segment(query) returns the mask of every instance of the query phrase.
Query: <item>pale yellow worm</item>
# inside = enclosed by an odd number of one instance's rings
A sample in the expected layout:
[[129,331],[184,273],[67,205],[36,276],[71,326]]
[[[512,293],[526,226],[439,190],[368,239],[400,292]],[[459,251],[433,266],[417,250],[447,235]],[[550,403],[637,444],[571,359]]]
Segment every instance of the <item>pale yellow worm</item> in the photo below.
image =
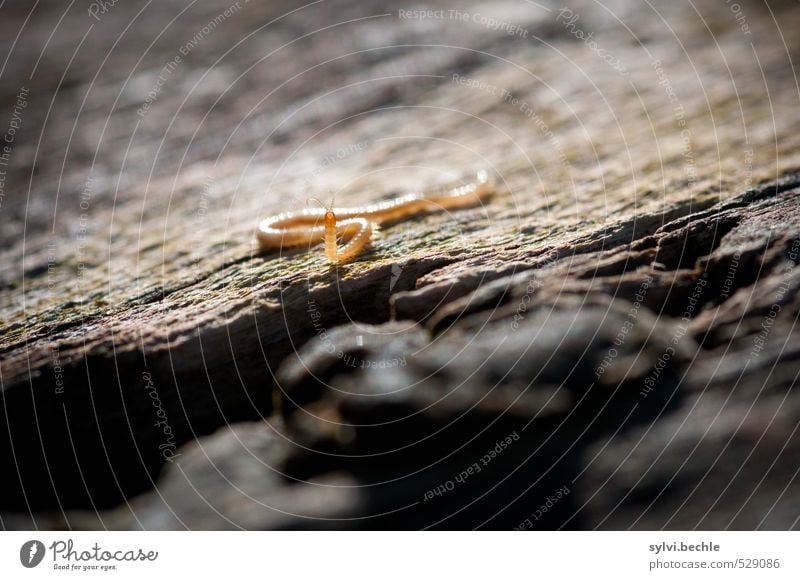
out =
[[[413,216],[449,209],[472,207],[479,204],[494,192],[487,171],[479,171],[474,182],[447,189],[437,188],[435,192],[414,193],[391,200],[360,207],[342,208],[306,208],[300,211],[282,213],[263,220],[258,226],[257,237],[262,250],[292,247],[317,244],[324,241],[326,258],[334,264],[346,262],[358,255],[371,241],[373,229],[383,223],[401,221]],[[338,248],[338,238],[346,242],[344,246]]]

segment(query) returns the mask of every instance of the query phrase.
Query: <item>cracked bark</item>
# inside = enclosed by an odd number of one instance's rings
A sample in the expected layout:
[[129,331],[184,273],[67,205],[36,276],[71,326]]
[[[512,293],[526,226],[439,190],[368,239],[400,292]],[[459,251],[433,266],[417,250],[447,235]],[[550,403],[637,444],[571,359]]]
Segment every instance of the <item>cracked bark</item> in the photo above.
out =
[[[711,2],[696,3],[715,37],[679,6],[662,9],[692,59],[648,15],[625,17],[663,68],[680,102],[691,140],[688,160],[671,104],[651,62],[618,36],[621,28],[593,3],[575,3],[583,25],[626,61],[630,78],[606,66],[547,12],[520,15],[534,39],[516,39],[476,26],[467,40],[458,26],[380,19],[314,35],[299,48],[259,62],[273,48],[326,24],[397,10],[394,4],[365,7],[333,2],[255,36],[257,49],[234,54],[181,103],[229,40],[244,37],[284,8],[251,6],[193,52],[143,120],[136,115],[138,89],[120,90],[126,70],[145,87],[177,48],[162,40],[136,69],[132,48],[113,52],[96,88],[88,90],[98,62],[81,50],[50,117],[45,114],[64,63],[49,55],[31,81],[31,100],[14,150],[3,202],[0,356],[4,490],[0,497],[4,526],[158,528],[203,527],[516,527],[562,485],[572,490],[535,527],[790,527],[797,524],[797,350],[798,276],[792,251],[800,235],[796,92],[789,58],[798,59],[796,40],[780,45],[768,13],[750,12],[758,58],[740,58],[742,39],[737,24]],[[466,174],[480,166],[489,166],[501,183],[496,199],[483,208],[427,216],[384,228],[369,251],[352,264],[331,269],[318,251],[257,254],[251,239],[258,216],[300,206],[305,196],[342,187],[338,200],[355,205]],[[104,53],[136,8],[117,5],[89,41]],[[322,60],[332,47],[348,55],[259,102],[274,87]],[[534,118],[491,92],[454,81],[453,74],[505,89],[537,112]],[[179,463],[165,463],[157,408],[167,416]],[[426,495],[475,463],[484,469],[441,497]],[[520,436],[483,466],[480,458],[511,433]],[[646,382],[671,344],[675,349],[645,397]],[[799,20],[790,3],[773,5],[784,24]],[[217,10],[182,21],[187,36]],[[621,346],[614,343],[637,303],[635,322]],[[152,14],[147,12],[130,33],[144,39]],[[67,25],[57,35],[74,48],[81,38]],[[251,64],[258,75],[232,81]],[[2,86],[5,103],[17,89]],[[553,58],[549,44],[570,60]],[[79,138],[66,145],[74,123]],[[680,320],[695,301],[685,329]]]

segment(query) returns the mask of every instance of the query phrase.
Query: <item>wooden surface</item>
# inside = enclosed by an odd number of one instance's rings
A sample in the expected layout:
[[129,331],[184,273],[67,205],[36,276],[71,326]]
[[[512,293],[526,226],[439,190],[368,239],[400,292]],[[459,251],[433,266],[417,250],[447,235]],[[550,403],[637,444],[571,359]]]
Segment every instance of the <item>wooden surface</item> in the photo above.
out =
[[[797,60],[800,13],[792,1],[744,4],[738,18],[724,3],[571,2],[569,8],[516,1],[430,4],[446,17],[403,18],[400,11],[421,8],[398,3],[322,2],[302,8],[286,2],[118,3],[95,20],[81,7],[43,3],[29,16],[22,7],[0,7],[2,132],[19,111],[0,207],[2,247],[0,346],[4,428],[0,432],[5,488],[0,498],[5,527],[515,527],[564,484],[573,493],[535,527],[798,527],[796,353],[797,277],[790,248],[800,234]],[[335,269],[326,265],[321,249],[259,254],[252,240],[259,217],[302,207],[311,195],[355,206],[467,176],[486,167],[498,183],[498,195],[482,208],[432,215],[386,227],[359,261]],[[461,443],[487,448],[541,416],[545,415],[481,482],[430,505],[407,508],[479,456]],[[647,274],[653,277],[635,335],[601,392],[589,388]],[[669,343],[699,280],[709,280],[680,346],[664,368],[663,391],[637,407],[639,391]],[[406,359],[408,365],[362,371],[326,358],[320,328],[366,360]],[[411,409],[425,417],[400,429],[334,429],[329,426],[402,416]],[[382,398],[377,409],[340,394],[381,392],[391,386],[413,394]],[[442,429],[451,434],[412,453],[393,448]],[[560,425],[560,435],[531,461],[547,430]],[[487,25],[484,17],[519,27],[513,35]],[[389,464],[346,457],[388,453]],[[485,375],[468,374],[475,360],[489,360]],[[476,349],[465,362],[456,356],[462,343]],[[470,503],[501,480],[509,487]],[[753,357],[766,316],[771,328]],[[536,479],[564,453],[569,461]],[[420,471],[401,486],[385,483]],[[477,417],[452,426],[467,409]],[[320,371],[321,387],[304,372]],[[592,422],[609,405],[618,411]]]

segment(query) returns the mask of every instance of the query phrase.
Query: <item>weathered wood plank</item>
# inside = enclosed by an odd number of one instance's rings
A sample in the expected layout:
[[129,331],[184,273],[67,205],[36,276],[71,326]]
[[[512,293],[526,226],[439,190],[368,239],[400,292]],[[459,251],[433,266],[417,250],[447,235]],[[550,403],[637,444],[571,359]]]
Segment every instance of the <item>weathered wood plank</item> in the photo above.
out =
[[[350,321],[381,326],[393,318],[419,321],[410,334],[443,350],[373,379],[400,385],[448,356],[471,333],[491,351],[514,316],[532,275],[542,279],[540,315],[525,317],[526,330],[515,338],[520,349],[549,324],[546,312],[556,311],[558,328],[576,318],[575,350],[554,349],[561,339],[548,333],[535,348],[567,357],[541,389],[557,391],[559,380],[581,393],[589,383],[566,372],[593,328],[612,340],[627,307],[602,322],[610,298],[633,302],[645,271],[655,278],[644,302],[652,323],[638,344],[651,367],[666,347],[659,342],[681,316],[703,268],[717,296],[703,298],[680,356],[670,361],[668,384],[681,391],[662,421],[654,398],[635,417],[663,435],[682,412],[694,422],[693,403],[716,413],[702,387],[723,390],[730,375],[757,390],[767,360],[777,362],[776,389],[794,385],[795,354],[779,341],[794,335],[797,294],[792,273],[780,316],[753,367],[738,368],[736,358],[749,351],[791,259],[786,257],[798,235],[796,172],[800,167],[796,71],[798,14],[791,2],[746,7],[747,32],[731,11],[711,1],[636,9],[636,3],[571,2],[569,11],[514,2],[460,4],[468,18],[401,18],[405,4],[325,2],[293,12],[291,3],[205,3],[178,16],[183,5],[117,4],[97,21],[81,10],[69,10],[46,49],[44,45],[61,16],[59,5],[44,5],[26,25],[3,74],[1,119],[11,119],[18,94],[27,88],[20,129],[12,144],[0,209],[3,249],[0,344],[3,409],[9,428],[0,433],[3,466],[21,476],[7,481],[0,508],[9,511],[109,508],[152,487],[167,457],[180,452],[199,474],[207,469],[197,452],[177,448],[228,424],[274,416],[275,372],[299,350],[320,348],[319,325],[329,331]],[[370,251],[353,264],[330,270],[319,251],[258,254],[252,240],[258,218],[336,191],[341,204],[359,204],[469,174],[486,166],[500,183],[498,194],[486,207],[412,220],[383,229]],[[567,525],[724,525],[725,511],[707,521],[694,511],[669,521],[669,507],[637,521],[639,498],[605,519],[631,483],[621,473]],[[393,471],[384,465],[336,463],[282,448],[280,439],[268,445],[269,464],[327,481],[375,482]],[[342,492],[341,501],[312,502],[313,488],[298,496],[245,470],[241,476],[261,499],[326,506],[325,513],[364,516],[396,508],[382,493]],[[580,507],[577,497],[604,484],[610,463],[582,464],[618,418],[614,413],[569,455],[570,466],[526,495],[525,509],[537,507],[549,488],[588,470],[566,507]],[[353,441],[301,420],[288,407],[280,433],[313,449],[360,452],[407,435],[357,433]],[[307,394],[315,412],[354,421],[419,405],[453,385],[445,382],[396,407],[351,409],[347,400]],[[172,527],[153,496],[143,496],[140,508],[112,516],[119,526]],[[497,512],[493,527],[513,526],[524,510],[501,515],[494,499],[441,525],[474,527]],[[364,526],[432,526],[451,509],[440,506],[429,513],[412,510],[390,520],[365,520]],[[536,392],[507,425],[486,431],[472,449],[528,422],[542,403]],[[348,392],[370,387],[374,380],[321,361],[328,379]],[[437,468],[389,494],[411,500],[450,476]],[[541,441],[539,430],[506,456],[487,482],[501,479]],[[250,513],[239,504],[229,520],[249,528],[304,524]],[[766,438],[793,450],[792,406],[787,405]],[[500,396],[455,438],[477,435],[511,401]],[[753,509],[734,524],[789,527],[793,522]],[[182,517],[193,527],[225,525],[188,500]],[[476,382],[447,413],[462,409],[494,385],[495,377]],[[395,457],[400,474],[434,459],[435,450]],[[365,348],[376,361],[410,355],[391,342]],[[0,22],[6,47],[26,17],[16,13]],[[221,435],[220,454],[233,453],[223,439],[241,428],[261,443],[272,436],[243,425]],[[636,400],[601,392],[592,401],[625,409]],[[559,394],[558,404],[588,423],[593,413]],[[521,27],[511,35],[486,25],[476,14]],[[533,482],[525,469],[507,485],[517,493]],[[552,452],[581,433],[580,422],[567,427]],[[634,450],[643,470],[661,449]],[[737,251],[737,279],[719,296]],[[768,489],[790,485],[791,462]],[[648,374],[640,368],[629,380],[634,396]],[[448,413],[422,421],[433,430],[447,424]],[[165,477],[177,496],[185,492],[172,469]],[[571,512],[557,511],[544,525],[564,524]],[[500,376],[514,349],[489,366]],[[623,453],[628,439],[618,438],[608,452]],[[742,502],[753,487],[732,490]],[[345,328],[345,336],[379,334]]]

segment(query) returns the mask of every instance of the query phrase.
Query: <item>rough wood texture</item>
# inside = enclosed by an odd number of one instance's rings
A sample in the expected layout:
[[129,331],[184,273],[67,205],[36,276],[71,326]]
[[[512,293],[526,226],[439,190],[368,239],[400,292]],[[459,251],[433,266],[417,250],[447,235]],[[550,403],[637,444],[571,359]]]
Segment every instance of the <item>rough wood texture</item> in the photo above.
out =
[[[466,13],[469,18],[400,18],[408,4],[333,1],[298,9],[288,3],[116,4],[96,21],[82,8],[44,2],[30,17],[16,6],[0,8],[0,42],[9,58],[2,71],[0,120],[21,120],[10,150],[0,207],[2,250],[0,358],[3,527],[233,528],[534,527],[795,528],[799,526],[797,348],[800,133],[797,77],[799,12],[793,2],[745,5],[740,16],[721,3],[570,2],[568,11],[516,1],[427,6]],[[332,270],[319,250],[258,254],[252,240],[258,218],[334,192],[340,205],[355,205],[467,175],[484,166],[498,179],[498,196],[482,208],[428,216],[387,227],[358,261]],[[512,35],[485,25],[476,14],[520,26]]]

